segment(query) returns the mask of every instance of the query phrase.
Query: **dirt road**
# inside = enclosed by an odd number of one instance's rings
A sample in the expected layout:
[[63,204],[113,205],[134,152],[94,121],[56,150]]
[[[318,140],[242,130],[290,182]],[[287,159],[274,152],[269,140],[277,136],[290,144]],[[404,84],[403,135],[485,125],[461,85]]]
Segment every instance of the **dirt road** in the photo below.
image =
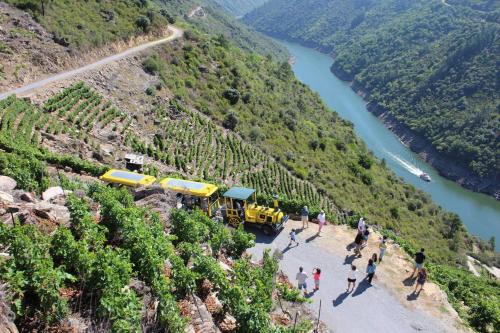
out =
[[170,33],[168,37],[136,46],[125,51],[102,59],[98,61],[79,68],[63,72],[46,78],[12,90],[0,93],[0,100],[4,99],[10,95],[15,94],[24,94],[38,89],[55,82],[67,79],[79,74],[96,69],[106,64],[125,58],[149,48],[175,40],[183,36],[183,30],[174,26],[169,26],[168,29]]
[[[345,248],[354,238],[355,232],[344,226],[326,226],[321,237],[314,237],[318,226],[310,223],[310,227],[298,233],[299,246],[287,247],[290,228],[300,229],[301,222],[290,221],[284,230],[274,239],[258,234],[257,245],[250,251],[256,259],[260,259],[264,248],[271,248],[273,253],[277,248],[283,252],[283,258],[280,262],[280,267],[289,277],[291,282],[295,284],[295,275],[301,265],[310,276],[313,268],[320,267],[322,271],[321,289],[311,296],[312,302],[309,306],[313,313],[317,313],[320,299],[322,303],[321,319],[334,333],[371,332],[411,333],[418,332],[465,332],[457,315],[448,303],[444,294],[432,283],[426,284],[425,291],[418,296],[412,295],[414,284],[406,278],[410,275],[412,267],[405,254],[394,244],[389,245],[386,257],[377,269],[377,277],[371,286],[364,280],[366,265],[369,256],[377,251],[378,237],[372,237],[367,248],[363,251],[364,257],[356,259]],[[358,284],[353,292],[346,294],[347,274],[351,262],[358,266]],[[309,292],[313,283],[311,277],[308,281]]]

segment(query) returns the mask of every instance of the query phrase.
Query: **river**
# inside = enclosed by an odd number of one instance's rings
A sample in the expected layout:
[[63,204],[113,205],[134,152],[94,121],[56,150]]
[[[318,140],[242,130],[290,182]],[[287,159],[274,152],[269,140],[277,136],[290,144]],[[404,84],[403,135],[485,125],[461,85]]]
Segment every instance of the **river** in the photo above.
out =
[[[288,48],[295,61],[293,69],[297,77],[320,95],[325,103],[342,117],[350,121],[354,124],[356,132],[379,159],[385,159],[389,167],[398,175],[403,177],[405,181],[430,194],[435,202],[447,210],[458,214],[463,222],[471,233],[487,240],[495,235],[496,241],[496,249],[500,250],[500,202],[489,196],[467,190],[455,183],[442,177],[430,166],[403,144],[381,121],[367,110],[365,101],[352,90],[348,84],[340,80],[329,71],[333,61],[331,57],[312,49],[281,40],[276,41]],[[418,177],[422,172],[426,172],[432,177],[432,181],[428,183],[423,181]]]

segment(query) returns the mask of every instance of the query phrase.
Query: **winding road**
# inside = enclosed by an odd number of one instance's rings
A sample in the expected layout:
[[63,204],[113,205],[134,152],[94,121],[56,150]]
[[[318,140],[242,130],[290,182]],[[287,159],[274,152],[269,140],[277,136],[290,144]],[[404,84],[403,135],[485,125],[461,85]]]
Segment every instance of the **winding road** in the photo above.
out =
[[51,83],[64,80],[74,76],[100,67],[107,64],[130,56],[152,47],[154,47],[181,38],[183,35],[183,30],[177,27],[170,25],[168,28],[169,36],[161,39],[146,43],[133,47],[127,50],[107,57],[95,62],[76,69],[66,71],[26,85],[4,92],[0,93],[0,100],[4,99],[13,94],[24,94],[41,88]]

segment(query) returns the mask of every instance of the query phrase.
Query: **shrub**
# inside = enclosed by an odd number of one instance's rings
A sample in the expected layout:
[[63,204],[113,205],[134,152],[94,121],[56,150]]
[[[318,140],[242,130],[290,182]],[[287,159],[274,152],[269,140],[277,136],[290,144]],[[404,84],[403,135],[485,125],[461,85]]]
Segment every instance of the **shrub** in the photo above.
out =
[[363,154],[359,156],[358,164],[364,168],[366,169],[370,169],[373,163],[373,159],[370,156],[366,154]]
[[233,256],[237,258],[241,257],[242,254],[249,248],[253,247],[255,244],[255,235],[248,233],[244,231],[243,224],[241,224],[238,228],[232,232],[232,237],[230,242],[227,247],[228,253]]
[[142,63],[144,71],[152,75],[155,75],[159,73],[163,68],[163,62],[159,56],[157,55],[153,55],[151,56],[150,56]]
[[149,18],[145,16],[142,16],[138,18],[135,23],[140,28],[145,32],[146,32],[149,30],[151,23],[150,19]]
[[237,104],[240,98],[240,94],[238,90],[233,88],[228,88],[230,89],[225,90],[223,94],[224,99],[225,98],[233,105]]
[[227,114],[224,118],[222,125],[226,128],[234,131],[238,123],[238,119],[236,115],[235,114],[231,112],[232,113]]

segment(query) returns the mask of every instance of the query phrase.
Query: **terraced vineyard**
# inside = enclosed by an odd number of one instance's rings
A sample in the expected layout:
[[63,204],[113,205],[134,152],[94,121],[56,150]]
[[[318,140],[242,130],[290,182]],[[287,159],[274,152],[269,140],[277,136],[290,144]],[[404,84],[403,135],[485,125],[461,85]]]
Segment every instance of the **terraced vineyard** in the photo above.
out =
[[71,86],[49,99],[39,108],[29,102],[11,97],[1,102],[0,106],[1,118],[1,129],[13,137],[22,136],[23,140],[35,143],[40,142],[40,131],[55,135],[64,134],[81,138],[86,142],[95,145],[97,131],[104,129],[114,131],[128,149],[149,156],[153,167],[147,169],[153,172],[158,169],[156,177],[172,171],[185,177],[227,184],[239,184],[255,188],[262,194],[268,197],[278,193],[283,199],[293,199],[299,205],[306,203],[313,207],[334,211],[334,204],[325,197],[319,194],[313,185],[292,175],[286,168],[260,150],[255,148],[235,135],[225,131],[204,116],[186,108],[176,101],[171,101],[169,106],[158,106],[154,113],[154,119],[147,119],[154,125],[144,132],[131,128],[134,118],[119,111],[98,93],[81,82]]

